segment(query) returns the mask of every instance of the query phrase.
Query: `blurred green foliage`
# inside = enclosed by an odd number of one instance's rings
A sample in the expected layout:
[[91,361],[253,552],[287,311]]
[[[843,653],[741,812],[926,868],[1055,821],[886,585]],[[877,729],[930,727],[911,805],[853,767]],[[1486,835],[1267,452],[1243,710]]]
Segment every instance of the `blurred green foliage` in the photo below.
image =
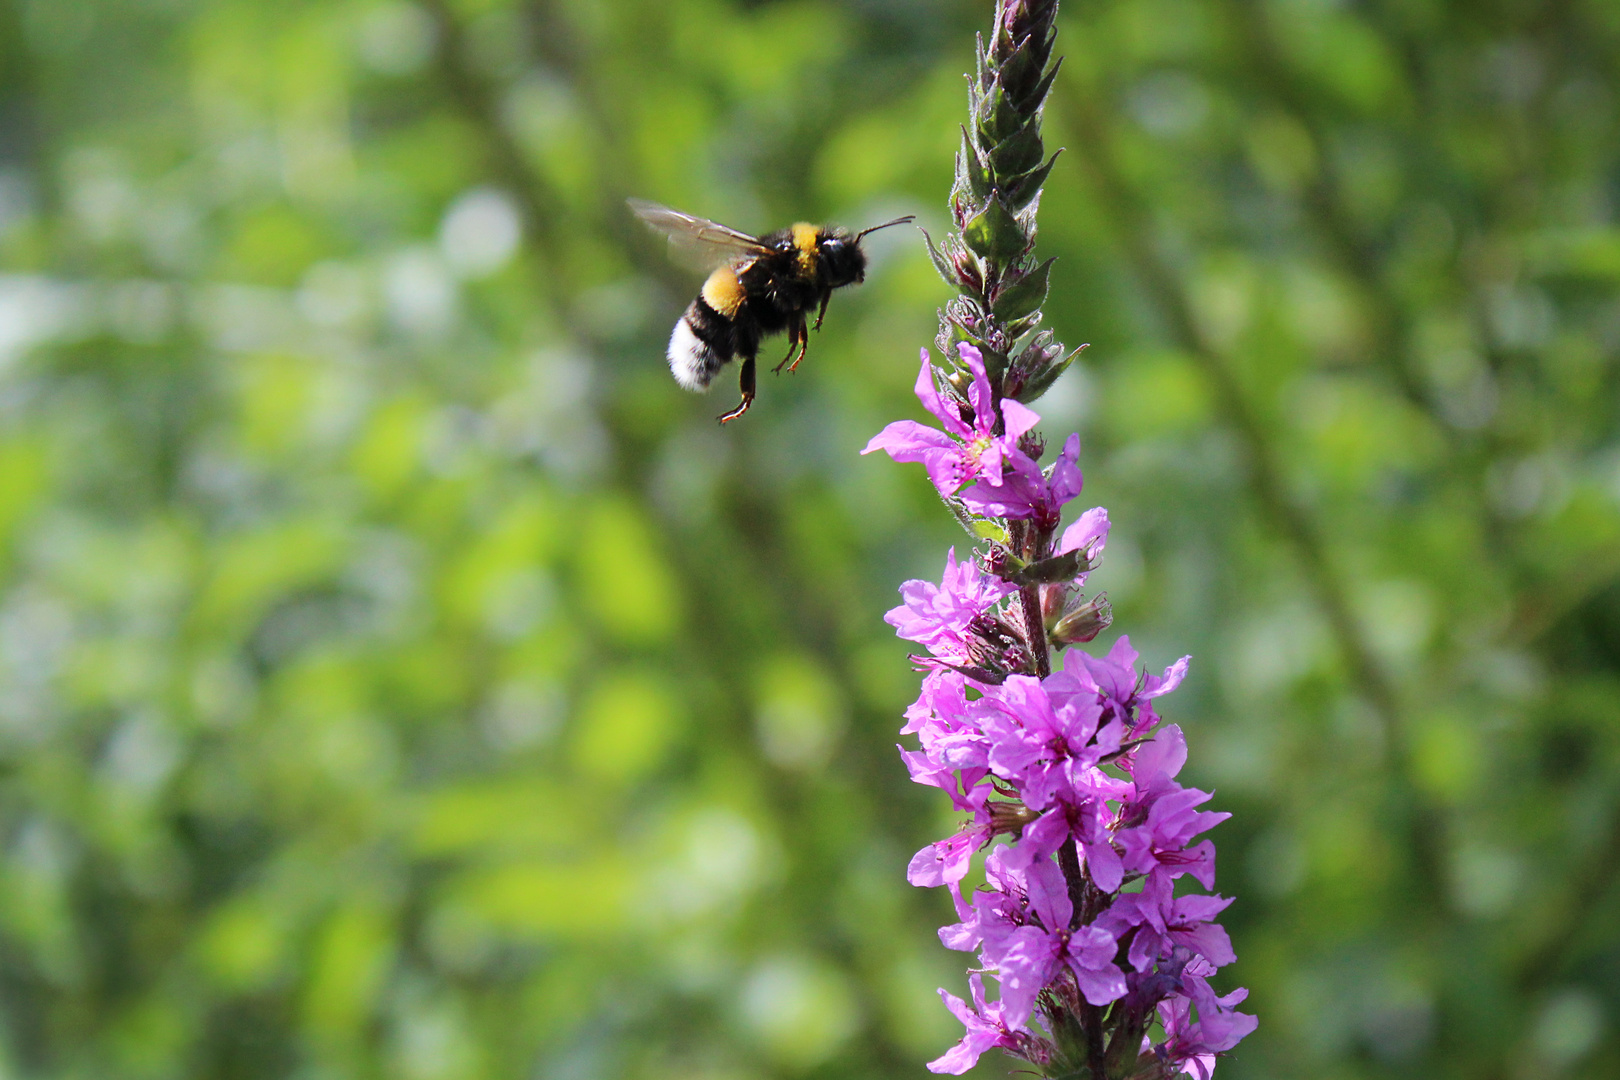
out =
[[[622,209],[637,194],[762,232],[801,217],[857,225],[913,210],[937,233],[965,102],[963,72],[990,4],[965,0],[3,0],[0,37],[0,1076],[415,1079],[911,1077],[957,1036],[933,989],[963,990],[962,959],[935,942],[946,901],[904,885],[905,859],[953,821],[906,777],[891,745],[916,680],[881,617],[903,577],[936,577],[954,530],[920,473],[855,453],[885,421],[919,412],[908,391],[945,292],[914,235],[876,234],[869,282],[837,300],[797,376],[766,379],[753,412],[722,430],[711,419],[734,399],[682,394],[664,371],[663,338],[696,285]],[[1216,789],[1227,918],[1261,1025],[1222,1076],[1546,1078],[1620,1073],[1620,226],[1620,8],[1603,0],[1069,0],[1048,140],[1068,147],[1042,202],[1042,253],[1059,255],[1047,323],[1091,350],[1042,403],[1048,437],[1083,429],[1090,502],[1109,506],[1116,529],[1097,581],[1150,662],[1196,656],[1168,715],[1188,729],[1191,782]]]

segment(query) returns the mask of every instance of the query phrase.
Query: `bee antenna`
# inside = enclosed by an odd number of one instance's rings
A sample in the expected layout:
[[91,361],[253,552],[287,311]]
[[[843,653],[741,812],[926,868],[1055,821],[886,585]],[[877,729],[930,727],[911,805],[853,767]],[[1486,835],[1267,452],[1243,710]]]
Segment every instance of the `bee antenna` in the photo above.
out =
[[858,244],[862,238],[870,233],[893,226],[913,222],[916,215],[906,215],[881,224],[870,227],[860,231],[856,236],[854,242]]

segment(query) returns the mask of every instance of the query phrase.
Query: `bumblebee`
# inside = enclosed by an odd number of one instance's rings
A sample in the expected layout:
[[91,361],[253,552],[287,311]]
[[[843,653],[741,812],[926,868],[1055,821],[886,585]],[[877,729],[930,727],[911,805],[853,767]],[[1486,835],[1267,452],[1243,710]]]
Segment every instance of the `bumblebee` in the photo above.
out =
[[[795,370],[806,353],[809,328],[820,329],[833,289],[863,281],[867,261],[860,240],[874,231],[915,220],[909,215],[851,234],[846,230],[799,223],[760,238],[644,200],[630,199],[629,206],[647,224],[666,236],[679,260],[709,273],[700,291],[675,326],[666,352],[671,372],[684,389],[705,392],[724,364],[740,357],[740,404],[718,418],[722,424],[747,411],[756,393],[756,357],[761,339],[785,331],[789,337],[787,354],[774,370]],[[806,327],[810,308],[817,308],[813,327]]]

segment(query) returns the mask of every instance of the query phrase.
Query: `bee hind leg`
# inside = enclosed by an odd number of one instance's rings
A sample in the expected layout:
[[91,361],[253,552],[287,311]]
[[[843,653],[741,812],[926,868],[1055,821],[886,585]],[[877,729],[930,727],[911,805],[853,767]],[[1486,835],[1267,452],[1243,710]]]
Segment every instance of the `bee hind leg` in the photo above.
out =
[[722,425],[740,416],[749,409],[756,392],[756,363],[754,357],[750,356],[743,359],[739,376],[741,399],[736,407],[717,418]]
[[821,294],[818,312],[813,328],[818,332],[821,326],[830,300],[831,290],[824,290]]

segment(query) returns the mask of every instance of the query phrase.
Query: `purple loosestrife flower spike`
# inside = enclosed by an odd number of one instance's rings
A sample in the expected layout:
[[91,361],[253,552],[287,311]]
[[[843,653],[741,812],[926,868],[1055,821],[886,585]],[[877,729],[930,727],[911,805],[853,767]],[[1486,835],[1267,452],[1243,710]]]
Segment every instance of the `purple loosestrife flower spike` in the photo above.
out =
[[[1255,1028],[1256,1018],[1236,1010],[1246,991],[1217,995],[1209,980],[1237,957],[1217,917],[1233,901],[1213,894],[1217,854],[1206,833],[1228,815],[1201,809],[1213,795],[1179,783],[1189,750],[1181,728],[1162,724],[1155,704],[1184,680],[1189,657],[1149,674],[1125,635],[1101,655],[1064,648],[1096,638],[1113,619],[1105,597],[1083,592],[1106,547],[1110,522],[1100,506],[1063,521],[1082,488],[1079,436],[1071,434],[1045,463],[1032,403],[1073,359],[1038,326],[1049,266],[1033,257],[1039,192],[1051,165],[1040,139],[1041,109],[1058,64],[1052,56],[1057,0],[999,0],[991,37],[981,42],[950,208],[955,230],[932,250],[938,269],[962,294],[942,311],[939,343],[949,368],[936,368],[925,349],[914,392],[937,426],[902,419],[886,426],[863,450],[922,464],[939,494],[982,547],[960,558],[951,549],[940,582],[907,581],[886,621],[927,653],[913,658],[926,675],[900,732],[918,743],[900,754],[914,781],[940,789],[965,818],[959,830],[918,850],[906,870],[912,885],[947,888],[959,920],[939,930],[943,946],[977,954],[966,1001],[942,989],[942,1000],[965,1029],[961,1041],[927,1066],[935,1073],[961,1074],[992,1048],[1023,1060],[1047,1077],[1162,1080],[1181,1073],[1208,1080],[1219,1059]],[[962,891],[981,852],[984,886]]]

